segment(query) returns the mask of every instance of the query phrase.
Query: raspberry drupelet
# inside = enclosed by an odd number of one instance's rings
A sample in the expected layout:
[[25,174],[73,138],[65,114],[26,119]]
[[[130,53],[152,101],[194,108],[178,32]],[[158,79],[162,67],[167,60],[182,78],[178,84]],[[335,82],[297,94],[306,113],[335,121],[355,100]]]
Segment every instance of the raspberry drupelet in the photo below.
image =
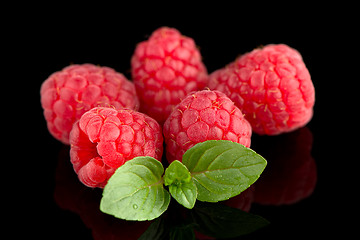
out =
[[169,162],[176,160],[181,161],[184,152],[196,144],[208,140],[228,140],[239,143],[247,147],[250,147],[251,137],[251,127],[247,120],[244,118],[242,113],[226,95],[218,91],[203,90],[197,92],[191,93],[186,97],[177,105],[164,124],[163,130],[166,146],[166,155]]
[[235,61],[224,68],[216,71],[210,74],[208,87],[213,90],[218,90],[224,93],[232,99],[245,115],[245,117],[250,123],[254,132],[259,134],[274,135],[292,131],[307,124],[312,117],[315,98],[315,90],[309,72],[304,63],[302,57],[298,51],[283,44],[271,44],[261,48],[256,49],[239,57]]
[[78,174],[79,180],[87,186],[103,188],[115,170],[127,161],[139,156],[150,156],[160,161],[163,153],[163,138],[160,125],[153,119],[142,113],[127,109],[122,109],[118,110],[111,108],[98,107],[92,109],[84,114],[74,125],[70,134],[70,142],[71,146],[70,155],[75,172]]
[[80,118],[82,114],[94,107],[100,106],[113,107],[117,109],[126,108],[137,110],[139,107],[139,102],[136,93],[134,84],[125,78],[125,76],[108,67],[102,67],[91,64],[85,64],[79,65],[75,64],[67,67],[60,71],[54,73],[47,79],[42,84],[40,92],[41,96],[41,104],[43,109],[49,132],[58,140],[65,144],[69,144],[69,134],[74,122]]
[[201,55],[195,44],[193,39],[182,35],[179,31],[173,28],[161,27],[152,33],[149,39],[138,44],[133,55],[131,60],[132,72],[132,76],[140,102],[140,111],[145,113],[157,120],[162,125],[175,106],[189,93],[193,91],[201,90],[206,86],[208,78],[207,70],[201,59]]

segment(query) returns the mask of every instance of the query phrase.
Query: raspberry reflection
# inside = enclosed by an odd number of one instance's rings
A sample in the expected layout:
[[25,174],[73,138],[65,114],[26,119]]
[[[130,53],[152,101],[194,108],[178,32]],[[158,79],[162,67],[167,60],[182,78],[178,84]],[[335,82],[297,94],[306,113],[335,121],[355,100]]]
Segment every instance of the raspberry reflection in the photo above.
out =
[[[85,186],[80,182],[70,162],[69,150],[69,146],[64,146],[60,152],[55,175],[56,184],[54,194],[55,201],[58,206],[65,211],[70,211],[77,214],[81,219],[85,226],[90,229],[94,239],[112,240],[113,239],[138,239],[157,219],[153,221],[145,221],[141,222],[135,221],[125,221],[103,213],[99,210],[99,206],[102,195],[102,189],[92,189]],[[192,227],[199,226],[191,221],[194,221],[192,215],[194,210],[189,210],[176,203],[176,201],[172,201],[167,211],[160,217],[164,223],[163,230],[167,234],[171,234],[181,229],[187,229],[183,226],[188,226]],[[249,213],[254,197],[254,188],[250,187],[239,195],[226,201],[220,203]],[[197,231],[194,231],[198,239],[212,239]],[[63,221],[70,220],[65,218]],[[233,230],[230,227],[229,231]]]
[[311,154],[313,139],[311,131],[306,126],[294,132],[277,136],[268,137],[266,136],[255,136],[253,142],[254,150],[264,157],[267,160],[268,164],[262,175],[255,184],[255,193],[254,202],[266,205],[287,205],[296,203],[310,196],[314,191],[317,180],[317,173],[316,164]]
[[99,205],[102,195],[102,189],[92,189],[85,186],[80,182],[75,173],[70,162],[69,150],[69,146],[64,146],[60,152],[55,178],[56,182],[54,196],[56,204],[62,209],[71,211],[79,215],[81,219],[87,228],[91,229],[92,235],[95,240],[105,240],[120,239],[129,240],[138,239],[151,223],[149,221],[142,222],[124,221],[103,213],[99,209]]

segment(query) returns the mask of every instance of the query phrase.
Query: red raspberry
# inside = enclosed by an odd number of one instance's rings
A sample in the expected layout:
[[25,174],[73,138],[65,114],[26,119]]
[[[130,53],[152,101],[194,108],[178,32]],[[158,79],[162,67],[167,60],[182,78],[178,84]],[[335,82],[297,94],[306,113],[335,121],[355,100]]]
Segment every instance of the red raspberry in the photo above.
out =
[[180,32],[172,28],[162,27],[152,33],[149,40],[139,43],[131,60],[132,71],[132,75],[140,101],[140,111],[145,113],[152,117],[162,124],[167,118],[175,106],[190,92],[202,89],[206,86],[208,77],[206,68],[202,62],[200,53],[192,39],[188,37],[182,36]]
[[41,103],[44,110],[44,115],[47,122],[48,129],[53,136],[64,143],[69,145],[69,134],[74,122],[80,118],[83,113],[94,107],[101,106],[112,106],[117,109],[122,108],[127,108],[137,110],[139,106],[138,97],[137,99],[135,88],[132,82],[128,81],[123,75],[108,67],[101,67],[90,64],[85,64],[81,65],[71,65],[58,72],[53,73],[41,86]]
[[299,52],[283,44],[277,45],[268,45],[241,56],[228,66],[211,74],[209,78],[209,88],[223,92],[232,99],[245,115],[245,117],[250,123],[254,132],[261,134],[274,135],[291,131],[305,125],[312,118],[314,101],[314,87],[307,69]]
[[144,114],[132,110],[126,109],[116,110],[112,108],[97,107],[92,109],[84,114],[74,125],[70,134],[70,142],[71,146],[70,155],[73,166],[81,182],[90,187],[98,187],[103,188],[112,174],[117,168],[133,158],[139,156],[150,156],[160,160],[163,152],[163,139],[160,126],[155,120]]
[[218,91],[203,90],[190,94],[176,106],[174,110],[164,124],[163,129],[165,140],[167,157],[169,162],[176,160],[182,160],[183,153],[196,144],[208,140],[229,140],[240,143],[247,147],[250,147],[251,137],[251,126],[244,117],[242,113],[226,95]]

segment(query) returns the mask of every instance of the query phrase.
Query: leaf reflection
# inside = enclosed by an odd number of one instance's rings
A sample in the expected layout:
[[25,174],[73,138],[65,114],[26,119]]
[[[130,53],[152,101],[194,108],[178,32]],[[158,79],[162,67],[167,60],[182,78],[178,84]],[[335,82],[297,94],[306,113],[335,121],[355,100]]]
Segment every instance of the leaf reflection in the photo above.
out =
[[99,206],[102,195],[102,189],[92,189],[85,186],[79,181],[70,163],[69,150],[69,146],[64,146],[60,153],[55,175],[56,184],[55,186],[54,197],[55,201],[59,207],[65,210],[69,210],[79,215],[81,219],[87,228],[91,229],[94,240],[100,239],[105,240],[126,239],[130,240],[139,238],[143,232],[147,229],[150,224],[151,223],[146,221],[142,222],[136,222],[117,219],[110,215],[104,214],[99,210]]
[[[85,186],[79,181],[71,165],[68,152],[69,148],[64,146],[59,155],[59,159],[56,171],[56,182],[54,195],[55,201],[60,208],[74,212],[79,215],[86,227],[91,228],[93,239],[137,239],[142,235],[142,239],[177,239],[196,239],[210,239],[201,233],[216,237],[223,236],[224,228],[229,236],[233,237],[251,232],[268,224],[266,220],[258,216],[246,213],[250,209],[254,196],[254,191],[251,187],[239,195],[227,201],[219,203],[199,203],[191,210],[184,208],[175,201],[171,202],[168,210],[159,218],[149,222],[124,221],[103,213],[99,209],[99,205],[102,193],[102,189],[92,189]],[[257,219],[261,222],[254,224],[255,222],[247,221],[247,219]],[[244,221],[249,223],[244,225]],[[250,224],[254,227],[249,228]]]
[[251,187],[239,195],[226,201],[217,203],[203,203],[198,201],[193,210],[187,209],[176,203],[176,201],[171,201],[168,211],[159,218],[149,222],[124,221],[103,213],[98,209],[102,193],[102,189],[91,189],[83,185],[78,179],[70,162],[68,146],[64,146],[60,153],[56,173],[56,182],[54,195],[55,201],[60,208],[71,211],[79,215],[86,227],[91,229],[93,239],[208,239],[234,237],[256,231],[269,223],[261,217],[248,213],[253,203],[265,205],[288,205],[296,203],[310,196],[314,190],[317,179],[316,164],[311,154],[313,138],[310,130],[306,127],[294,132],[277,136],[253,136],[251,147],[268,161],[268,165],[259,180]]

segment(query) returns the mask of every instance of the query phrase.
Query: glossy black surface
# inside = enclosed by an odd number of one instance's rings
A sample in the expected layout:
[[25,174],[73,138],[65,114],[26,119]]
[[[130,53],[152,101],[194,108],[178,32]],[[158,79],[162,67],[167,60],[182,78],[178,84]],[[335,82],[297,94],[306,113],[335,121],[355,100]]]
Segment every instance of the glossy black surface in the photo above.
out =
[[[353,155],[347,134],[350,128],[357,123],[343,122],[343,118],[351,113],[348,111],[350,94],[338,82],[347,81],[334,71],[340,66],[338,42],[334,36],[343,35],[347,30],[336,26],[338,22],[329,16],[315,21],[316,15],[306,19],[306,14],[300,15],[284,14],[290,26],[283,25],[279,12],[271,21],[267,19],[255,23],[248,16],[236,15],[216,17],[214,13],[197,18],[189,13],[187,20],[173,16],[157,19],[148,16],[138,23],[132,23],[132,16],[120,17],[121,13],[111,13],[101,18],[79,14],[75,11],[68,15],[46,14],[38,19],[24,23],[18,38],[27,39],[18,46],[22,53],[16,61],[26,92],[22,97],[31,113],[25,118],[35,120],[32,125],[21,119],[20,124],[26,128],[27,143],[23,150],[12,150],[14,155],[26,152],[26,156],[10,168],[18,177],[6,180],[13,187],[7,192],[6,197],[15,209],[9,217],[12,226],[17,227],[11,230],[17,236],[32,236],[38,239],[132,239],[145,230],[149,223],[130,223],[115,219],[100,212],[98,206],[102,190],[86,188],[78,182],[69,160],[68,147],[53,139],[47,131],[40,104],[40,84],[52,73],[72,63],[92,63],[112,67],[130,77],[130,59],[137,43],[145,39],[155,29],[164,25],[177,28],[184,34],[193,38],[200,49],[209,73],[234,60],[239,54],[250,51],[258,46],[273,43],[284,43],[297,49],[302,55],[314,82],[316,97],[313,119],[307,126],[291,133],[272,137],[253,135],[251,147],[268,160],[268,166],[259,181],[238,200],[231,204],[263,217],[270,221],[270,225],[240,239],[256,239],[272,237],[279,239],[299,239],[328,236],[343,237],[353,229],[351,216],[356,216],[352,195],[357,188],[349,186],[355,182],[357,155]],[[169,221],[177,222],[173,215]],[[347,43],[352,43],[350,38]]]

